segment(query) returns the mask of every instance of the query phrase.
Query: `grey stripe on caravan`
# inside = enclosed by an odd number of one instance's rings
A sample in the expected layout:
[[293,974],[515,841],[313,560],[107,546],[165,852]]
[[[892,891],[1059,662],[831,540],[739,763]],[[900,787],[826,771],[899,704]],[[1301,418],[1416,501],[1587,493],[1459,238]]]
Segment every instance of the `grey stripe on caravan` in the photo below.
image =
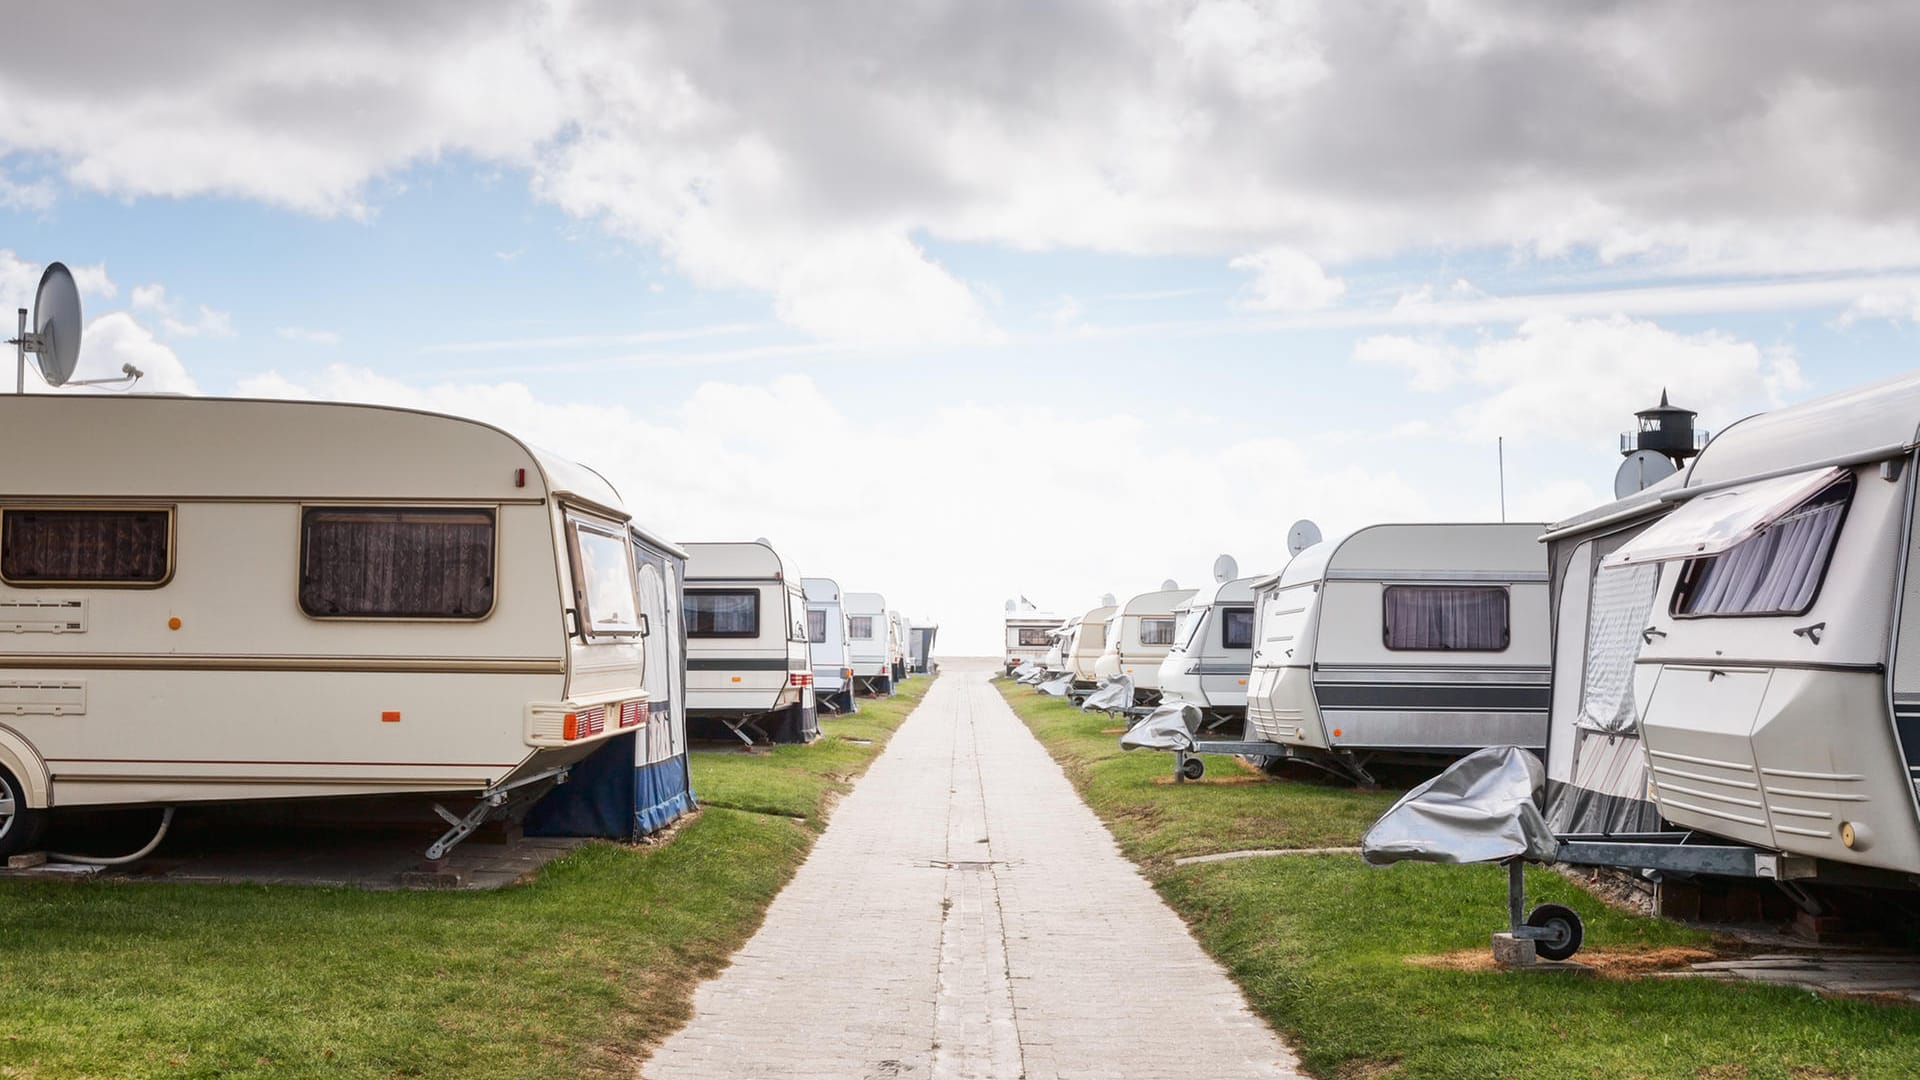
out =
[[1524,572],[1449,570],[1414,571],[1385,569],[1336,569],[1324,573],[1324,581],[1367,581],[1385,584],[1442,582],[1460,582],[1502,584],[1546,583],[1549,579],[1546,572]]
[[812,671],[810,662],[785,658],[731,658],[699,659],[689,658],[687,662],[688,670],[712,671],[717,670],[779,670]]
[[564,658],[523,658],[320,656],[281,655],[244,656],[159,654],[0,654],[0,670],[119,670],[293,672],[530,674],[566,674]]
[[1316,682],[1326,683],[1391,684],[1525,685],[1530,686],[1544,686],[1550,684],[1551,674],[1547,668],[1488,668],[1482,667],[1460,668],[1406,667],[1386,668],[1332,667],[1321,665]]

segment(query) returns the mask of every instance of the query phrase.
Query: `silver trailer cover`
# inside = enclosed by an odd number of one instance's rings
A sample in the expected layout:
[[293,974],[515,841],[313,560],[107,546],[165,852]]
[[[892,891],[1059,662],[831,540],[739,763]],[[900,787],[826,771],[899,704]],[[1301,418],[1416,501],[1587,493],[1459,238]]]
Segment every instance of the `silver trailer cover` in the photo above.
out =
[[1538,758],[1522,748],[1509,746],[1485,748],[1466,756],[1438,776],[1407,793],[1368,829],[1361,842],[1363,859],[1374,866],[1409,860],[1444,863],[1495,862],[1518,856],[1537,861],[1551,861],[1557,845],[1539,807],[1546,771]]

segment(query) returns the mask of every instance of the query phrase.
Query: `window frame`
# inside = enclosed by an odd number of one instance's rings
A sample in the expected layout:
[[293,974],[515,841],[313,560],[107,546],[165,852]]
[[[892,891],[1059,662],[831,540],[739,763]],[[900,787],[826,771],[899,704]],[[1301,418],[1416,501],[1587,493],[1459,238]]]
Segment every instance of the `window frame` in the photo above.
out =
[[6,576],[4,568],[4,559],[0,559],[0,583],[13,588],[27,589],[46,588],[128,589],[149,590],[163,588],[173,580],[177,569],[178,505],[174,503],[160,504],[116,501],[108,503],[81,503],[29,502],[0,505],[0,537],[4,536],[6,514],[16,512],[98,512],[107,513],[160,512],[166,514],[166,537],[165,568],[161,577],[152,581],[105,581],[84,579],[70,580],[19,580]]
[[[500,507],[496,504],[425,504],[414,502],[378,502],[355,501],[334,503],[298,503],[295,521],[297,536],[294,580],[296,606],[305,618],[324,622],[352,621],[382,623],[398,623],[402,622],[472,624],[489,620],[499,607],[501,542]],[[304,599],[301,579],[307,559],[307,514],[315,511],[419,512],[440,513],[476,512],[485,514],[489,520],[491,539],[491,553],[489,605],[484,612],[474,615],[393,615],[350,613],[342,614],[316,613],[309,610]]]
[[[1013,648],[1050,648],[1052,644],[1051,632],[1054,628],[1031,626],[1016,626],[1016,643]],[[1037,635],[1042,639],[1038,641],[1028,641],[1029,635]]]
[[[1832,547],[1828,550],[1806,605],[1796,610],[1775,610],[1755,612],[1682,612],[1681,606],[1712,560],[1731,554],[1740,544],[1714,555],[1681,560],[1677,578],[1669,596],[1667,609],[1670,617],[1680,620],[1727,619],[1800,618],[1811,612],[1818,603],[1839,547],[1859,486],[1857,475],[1849,472],[1811,495],[1782,516],[1791,516],[1836,487],[1845,486],[1846,492],[1834,530]],[[1766,530],[1744,542],[1758,539]]]
[[[573,636],[591,645],[596,639],[635,640],[645,637],[648,629],[645,615],[640,609],[638,572],[630,532],[626,529],[566,508],[563,512],[573,594],[573,606],[576,612]],[[617,541],[627,560],[627,576],[634,616],[633,625],[605,628],[596,626],[593,622],[589,591],[579,534],[583,529],[605,539]]]
[[[1499,654],[1509,651],[1512,645],[1512,590],[1510,585],[1500,584],[1410,581],[1405,582],[1381,583],[1382,644],[1390,652]],[[1389,596],[1392,591],[1402,588],[1443,589],[1467,591],[1495,591],[1502,594],[1505,604],[1502,644],[1497,648],[1474,648],[1452,647],[1424,648],[1393,645],[1392,638]]]
[[[1142,616],[1139,620],[1139,631],[1136,636],[1141,647],[1166,647],[1170,649],[1177,644],[1178,616]],[[1167,636],[1165,641],[1148,641],[1146,635],[1147,623],[1165,623],[1167,627]]]
[[[808,607],[807,614],[808,644],[821,644],[828,643],[827,631],[828,623],[828,612],[826,608],[816,608]],[[815,618],[817,615],[819,623],[819,638],[813,636]]]
[[[868,614],[850,614],[846,617],[848,621],[847,632],[849,641],[871,642],[875,639],[873,633],[873,621],[875,616]],[[867,620],[867,633],[863,636],[855,632],[854,627],[856,620]]]
[[691,613],[693,606],[686,601],[693,596],[745,595],[753,598],[753,626],[751,631],[707,631],[697,632],[687,625],[684,614],[682,622],[689,640],[747,640],[760,638],[762,627],[762,598],[760,589],[752,586],[733,587],[707,587],[683,589],[682,612]]
[[[1257,611],[1256,607],[1235,605],[1219,608],[1221,628],[1220,647],[1227,650],[1253,649],[1257,641]],[[1246,616],[1247,640],[1244,645],[1233,645],[1229,639],[1228,630],[1232,620],[1231,616],[1238,614]]]

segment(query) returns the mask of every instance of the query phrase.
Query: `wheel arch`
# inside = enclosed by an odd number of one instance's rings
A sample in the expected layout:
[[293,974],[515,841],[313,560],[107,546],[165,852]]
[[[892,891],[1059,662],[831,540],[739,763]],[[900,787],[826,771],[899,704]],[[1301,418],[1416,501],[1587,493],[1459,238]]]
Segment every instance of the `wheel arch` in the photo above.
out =
[[0,764],[20,782],[29,809],[46,809],[51,806],[52,792],[51,777],[43,761],[26,738],[7,726],[0,725]]

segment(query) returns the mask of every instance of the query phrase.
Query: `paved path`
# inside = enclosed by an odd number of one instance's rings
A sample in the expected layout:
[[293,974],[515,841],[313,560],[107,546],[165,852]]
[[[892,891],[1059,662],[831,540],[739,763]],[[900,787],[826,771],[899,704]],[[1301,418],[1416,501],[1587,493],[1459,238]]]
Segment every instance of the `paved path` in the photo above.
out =
[[692,1024],[666,1042],[642,1072],[649,1078],[1026,1078],[1291,1077],[1293,1055],[1248,1009],[1238,991],[1125,858],[1046,753],[986,681],[987,671],[950,666],[854,792],[840,805],[810,858],[771,907],[765,924],[720,977],[698,988]]

